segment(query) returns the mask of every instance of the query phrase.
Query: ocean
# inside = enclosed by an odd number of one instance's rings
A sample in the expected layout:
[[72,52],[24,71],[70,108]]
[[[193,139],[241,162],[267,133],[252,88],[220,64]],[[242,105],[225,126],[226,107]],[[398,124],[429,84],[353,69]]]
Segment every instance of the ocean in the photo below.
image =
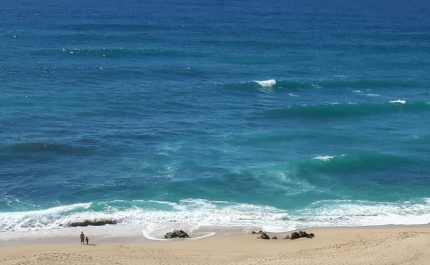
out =
[[0,233],[18,231],[48,231],[66,228],[80,222],[108,222],[140,226],[145,237],[156,239],[160,227],[258,227],[267,231],[286,231],[306,227],[428,224],[430,217],[430,1],[373,1],[333,0],[329,1],[233,0],[169,0],[157,1],[97,0],[51,1],[3,0],[0,11]]

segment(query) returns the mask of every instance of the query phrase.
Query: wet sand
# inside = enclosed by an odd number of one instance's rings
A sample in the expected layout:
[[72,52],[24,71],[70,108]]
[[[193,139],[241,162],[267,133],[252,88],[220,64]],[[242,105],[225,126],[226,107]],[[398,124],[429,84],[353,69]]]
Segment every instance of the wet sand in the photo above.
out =
[[[424,264],[430,264],[430,225],[420,225],[418,226],[386,226],[343,228],[315,228],[301,229],[307,232],[316,234],[314,238],[302,238],[294,240],[284,239],[286,235],[290,235],[292,231],[283,233],[268,233],[271,237],[275,236],[279,239],[262,240],[258,234],[253,234],[240,228],[218,229],[205,228],[192,235],[205,236],[215,231],[215,235],[197,239],[161,241],[148,240],[138,234],[130,236],[132,229],[121,235],[121,226],[76,228],[59,230],[54,232],[16,233],[3,233],[0,250],[0,265],[46,264],[90,264],[94,265],[115,264],[127,265],[140,264]],[[90,237],[90,245],[80,245],[79,240],[80,229]]]

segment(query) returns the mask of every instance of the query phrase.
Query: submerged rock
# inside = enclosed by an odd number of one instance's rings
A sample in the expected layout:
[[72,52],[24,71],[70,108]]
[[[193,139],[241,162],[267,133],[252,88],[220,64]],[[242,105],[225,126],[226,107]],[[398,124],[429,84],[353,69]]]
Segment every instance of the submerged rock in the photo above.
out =
[[88,220],[72,222],[71,222],[67,225],[73,227],[84,226],[102,226],[108,224],[116,224],[117,222],[116,220],[112,219],[96,219],[94,220]]

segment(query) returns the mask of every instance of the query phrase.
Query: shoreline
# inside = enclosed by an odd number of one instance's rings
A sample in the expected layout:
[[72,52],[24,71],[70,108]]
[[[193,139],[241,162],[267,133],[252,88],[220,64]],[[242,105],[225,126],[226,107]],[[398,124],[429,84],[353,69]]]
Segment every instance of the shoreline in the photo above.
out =
[[[98,244],[116,243],[168,242],[174,240],[200,240],[207,237],[233,235],[250,234],[261,231],[265,232],[272,237],[275,236],[282,239],[293,232],[298,231],[319,231],[334,230],[332,231],[344,230],[353,231],[358,230],[369,231],[373,230],[400,229],[414,229],[412,228],[423,229],[430,228],[430,222],[429,224],[409,225],[396,225],[354,226],[311,227],[279,232],[265,231],[261,227],[241,226],[202,226],[189,233],[190,238],[186,239],[163,239],[162,236],[155,238],[145,237],[144,232],[144,228],[138,224],[119,224],[98,226],[68,227],[58,229],[29,231],[12,231],[0,233],[0,248],[6,246],[32,245],[45,244],[74,244],[79,241],[79,234],[82,232],[89,237],[91,241]],[[162,235],[174,229],[162,232]],[[179,225],[176,229],[181,229]]]
[[[79,241],[79,234],[82,232],[90,238],[90,241],[98,244],[103,243],[126,243],[149,242],[167,242],[172,240],[160,238],[154,239],[145,237],[143,231],[145,228],[138,224],[116,224],[114,225],[95,226],[75,227],[69,227],[57,229],[32,231],[22,231],[4,232],[0,233],[0,248],[4,246],[32,245],[43,244],[73,244]],[[207,237],[214,236],[251,233],[253,228],[257,232],[262,229],[255,227],[233,226],[224,227],[217,226],[203,226],[190,233],[190,238],[185,240],[200,240]],[[162,234],[173,231],[164,231]]]
[[[244,231],[245,227],[204,227],[194,233],[203,234],[215,230],[215,235],[201,238],[197,240],[178,239],[158,241],[145,239],[141,236],[119,236],[113,227],[80,227],[71,229],[67,232],[76,232],[73,239],[59,233],[49,233],[29,240],[18,237],[7,244],[3,236],[0,247],[0,264],[11,265],[16,264],[78,264],[85,260],[90,259],[92,264],[233,264],[285,264],[291,262],[304,264],[430,264],[430,225],[386,225],[382,226],[350,227],[323,227],[300,229],[307,232],[316,234],[314,238],[300,238],[295,240],[283,239],[294,231],[267,234],[271,236],[278,236],[276,240],[272,239],[268,240],[258,239],[259,234],[251,234],[252,231]],[[79,245],[79,234],[81,230],[86,231],[90,239],[90,245]],[[109,231],[113,232],[97,239],[97,236]]]

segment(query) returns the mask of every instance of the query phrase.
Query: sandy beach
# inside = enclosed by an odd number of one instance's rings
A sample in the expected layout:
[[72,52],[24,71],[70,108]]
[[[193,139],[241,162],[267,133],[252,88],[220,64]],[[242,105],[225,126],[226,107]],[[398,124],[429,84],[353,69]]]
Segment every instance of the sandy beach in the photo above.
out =
[[395,226],[343,228],[317,228],[301,229],[307,232],[316,234],[314,238],[300,238],[295,240],[283,239],[292,232],[284,233],[268,233],[271,238],[275,236],[279,239],[262,240],[258,234],[253,234],[249,231],[229,233],[217,231],[215,235],[195,240],[176,239],[169,241],[153,241],[136,237],[101,237],[100,234],[113,229],[108,227],[100,228],[89,227],[72,229],[72,232],[83,230],[91,237],[89,245],[80,245],[78,233],[75,238],[61,237],[60,232],[30,239],[17,236],[15,240],[3,240],[0,249],[0,265],[45,264],[129,264],[272,264],[430,264],[430,226],[425,225],[420,226]]

